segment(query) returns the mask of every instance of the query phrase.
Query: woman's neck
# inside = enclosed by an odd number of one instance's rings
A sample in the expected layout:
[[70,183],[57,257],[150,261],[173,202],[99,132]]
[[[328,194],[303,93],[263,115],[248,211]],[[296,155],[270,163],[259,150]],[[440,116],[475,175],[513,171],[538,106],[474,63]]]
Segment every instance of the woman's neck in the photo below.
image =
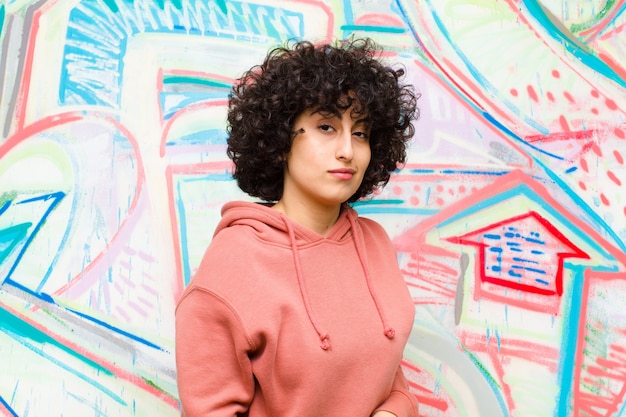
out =
[[294,202],[288,202],[281,199],[272,208],[284,214],[291,220],[313,231],[322,236],[326,236],[328,232],[336,222],[341,211],[341,206],[328,206],[312,207]]

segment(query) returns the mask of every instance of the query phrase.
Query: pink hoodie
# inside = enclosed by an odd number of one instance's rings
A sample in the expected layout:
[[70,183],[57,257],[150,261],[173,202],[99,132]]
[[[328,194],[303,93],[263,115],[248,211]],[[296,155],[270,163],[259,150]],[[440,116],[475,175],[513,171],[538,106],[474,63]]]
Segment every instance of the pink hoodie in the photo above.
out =
[[400,368],[400,360],[413,323],[414,306],[397,265],[396,253],[384,229],[374,221],[358,217],[354,210],[346,206],[336,223],[324,238],[274,210],[259,203],[233,202],[224,206],[221,221],[195,275],[179,301],[176,312],[176,355],[178,386],[183,417],[232,417],[242,415],[253,417],[366,417],[378,410],[390,411],[399,417],[417,417],[417,400],[409,393],[406,380]]

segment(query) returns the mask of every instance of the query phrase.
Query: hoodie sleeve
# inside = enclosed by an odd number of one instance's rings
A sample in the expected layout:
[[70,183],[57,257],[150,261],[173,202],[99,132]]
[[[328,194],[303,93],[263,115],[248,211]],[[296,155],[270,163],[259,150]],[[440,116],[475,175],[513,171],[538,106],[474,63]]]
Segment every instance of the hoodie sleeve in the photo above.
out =
[[401,366],[399,366],[394,379],[390,395],[374,412],[383,411],[391,412],[398,417],[418,417],[418,403],[416,397],[412,394],[409,391],[408,383],[403,373]]
[[250,361],[247,354],[252,348],[252,343],[247,337],[242,323],[239,317],[224,300],[207,290],[196,288],[186,292],[178,303],[176,311],[176,333],[175,338],[176,354],[177,380],[182,417],[233,417],[247,410],[254,394],[254,380]]

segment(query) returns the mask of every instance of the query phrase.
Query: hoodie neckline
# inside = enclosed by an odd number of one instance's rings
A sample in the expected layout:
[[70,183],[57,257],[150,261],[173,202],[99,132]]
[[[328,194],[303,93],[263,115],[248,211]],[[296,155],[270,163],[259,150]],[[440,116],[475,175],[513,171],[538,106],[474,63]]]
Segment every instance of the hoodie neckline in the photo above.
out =
[[268,204],[236,201],[225,204],[222,209],[222,220],[216,229],[215,235],[228,226],[245,222],[244,213],[250,214],[251,209],[254,213],[254,219],[263,223],[268,226],[281,230],[286,233],[287,243],[291,250],[299,291],[308,319],[319,338],[321,348],[326,351],[332,350],[331,336],[317,319],[314,308],[311,304],[307,288],[305,274],[301,265],[299,249],[307,244],[323,240],[342,241],[348,238],[352,239],[368,290],[377,312],[382,328],[382,333],[387,339],[394,339],[396,330],[387,323],[386,316],[372,282],[367,260],[363,233],[357,220],[359,216],[354,209],[347,205],[343,206],[338,219],[325,236],[321,235],[310,229],[298,223],[293,221],[284,214],[272,209]]
[[349,205],[345,204],[340,212],[338,219],[330,228],[324,236],[303,225],[292,220],[287,216],[278,211],[273,209],[270,204],[261,202],[235,201],[224,204],[221,212],[222,220],[215,231],[214,236],[218,234],[222,229],[236,223],[245,222],[244,218],[250,214],[250,210],[254,210],[254,215],[257,221],[260,221],[269,226],[280,230],[284,232],[286,237],[288,234],[287,224],[283,221],[282,216],[289,220],[289,226],[293,229],[296,240],[299,245],[313,243],[325,240],[338,242],[346,239],[352,226],[347,218],[349,212],[357,213]]

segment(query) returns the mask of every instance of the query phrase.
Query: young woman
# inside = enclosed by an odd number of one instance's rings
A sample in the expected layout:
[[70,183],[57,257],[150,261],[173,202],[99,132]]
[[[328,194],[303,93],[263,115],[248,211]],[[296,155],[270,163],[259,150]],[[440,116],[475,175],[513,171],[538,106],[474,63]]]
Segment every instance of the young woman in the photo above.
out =
[[178,385],[183,416],[190,417],[337,417],[417,417],[418,406],[399,365],[413,323],[414,307],[398,267],[396,253],[382,226],[359,215],[349,205],[388,183],[390,173],[405,161],[407,143],[415,132],[412,123],[417,114],[415,92],[398,81],[404,72],[382,64],[378,47],[369,39],[317,45],[304,41],[271,50],[262,65],[253,67],[238,80],[230,96],[228,154],[236,166],[233,175],[242,190],[264,202],[230,202],[222,208],[222,219],[196,273],[176,306],[176,353]]

